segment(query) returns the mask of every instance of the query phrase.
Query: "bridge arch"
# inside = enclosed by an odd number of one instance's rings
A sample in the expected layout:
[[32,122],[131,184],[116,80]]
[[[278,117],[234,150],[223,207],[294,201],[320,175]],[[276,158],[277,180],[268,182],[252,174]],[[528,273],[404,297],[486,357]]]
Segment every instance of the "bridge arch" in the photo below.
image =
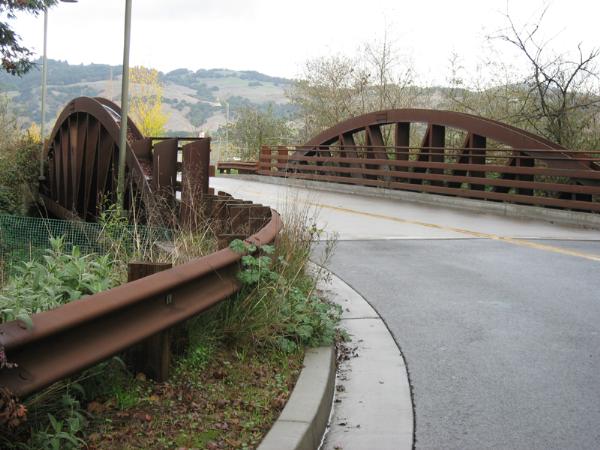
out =
[[[103,197],[114,203],[116,194],[121,116],[121,108],[111,101],[101,98],[79,97],[68,103],[59,116],[44,148],[45,178],[41,183],[40,190],[45,206],[55,215],[62,217],[72,215],[91,220],[97,215]],[[149,191],[148,179],[150,175],[148,167],[144,167],[136,156],[134,149],[135,143],[143,141],[143,136],[133,121],[128,117],[126,172],[128,178],[126,196],[127,206],[130,206],[135,191]]]
[[280,176],[455,196],[477,199],[600,212],[600,159],[584,152],[568,149],[525,130],[493,120],[458,112],[422,109],[394,109],[374,112],[348,119],[320,133],[304,144],[290,149],[281,146],[273,154],[273,149],[266,148],[260,153],[259,174]]

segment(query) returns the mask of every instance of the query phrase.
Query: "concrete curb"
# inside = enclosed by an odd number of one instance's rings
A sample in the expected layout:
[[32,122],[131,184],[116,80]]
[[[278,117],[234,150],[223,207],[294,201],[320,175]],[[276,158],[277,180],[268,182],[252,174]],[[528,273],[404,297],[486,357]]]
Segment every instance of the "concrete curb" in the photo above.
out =
[[[257,450],[332,450],[340,448],[347,450],[362,450],[375,447],[380,450],[412,450],[414,438],[414,415],[408,374],[403,357],[393,337],[380,317],[361,295],[332,272],[327,271],[329,283],[319,282],[318,288],[343,308],[341,324],[354,339],[351,344],[359,357],[342,362],[336,375],[335,352],[334,347],[324,347],[307,350],[302,371],[286,406],[273,426],[259,446]],[[310,269],[315,272],[326,269],[311,262]],[[339,387],[335,393],[336,380]]]
[[355,356],[341,362],[338,368],[335,399],[330,426],[324,438],[322,450],[362,450],[367,449],[390,450],[412,450],[414,439],[414,419],[412,398],[407,368],[402,354],[388,328],[378,314],[358,292],[329,271],[330,284],[320,283],[318,288],[325,293],[330,300],[339,304],[343,309],[341,325],[351,336],[353,340],[348,344]]
[[258,450],[313,450],[318,449],[327,426],[333,399],[335,380],[335,351],[333,347],[321,347],[307,350],[304,361],[304,367],[285,407],[280,416],[259,446]]
[[366,196],[400,200],[409,202],[481,212],[488,212],[513,218],[542,220],[547,222],[596,229],[600,229],[600,214],[589,213],[513,204],[431,194],[372,187],[360,186],[278,177],[272,177],[260,175],[218,175],[222,177],[228,177],[281,185],[311,189],[338,193],[355,194]]

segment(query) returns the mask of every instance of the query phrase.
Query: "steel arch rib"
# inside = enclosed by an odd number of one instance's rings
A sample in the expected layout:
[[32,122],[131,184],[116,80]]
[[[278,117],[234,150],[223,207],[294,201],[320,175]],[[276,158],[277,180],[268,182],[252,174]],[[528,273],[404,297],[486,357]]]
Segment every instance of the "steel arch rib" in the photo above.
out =
[[[122,117],[120,108],[111,101],[100,98],[79,97],[68,103],[59,116],[44,149],[44,158],[48,165],[46,172],[45,192],[43,196],[47,208],[52,209],[53,214],[67,218],[77,216],[84,218],[97,212],[88,210],[93,197],[106,192],[108,185],[112,191],[113,180],[108,178],[115,165],[114,157],[118,147]],[[148,168],[141,165],[132,147],[132,143],[144,138],[133,121],[128,117],[128,134],[126,154],[127,167],[138,191],[145,194],[150,192]]]
[[[339,136],[350,134],[365,130],[370,126],[377,126],[401,123],[423,123],[459,129],[497,141],[528,154],[527,149],[547,150],[565,150],[564,156],[569,157],[569,151],[563,147],[544,138],[516,127],[493,120],[464,113],[441,110],[417,109],[393,109],[369,113],[346,120],[322,132],[308,141],[303,147],[317,147],[321,145],[329,145],[339,140]],[[563,161],[557,162],[549,161],[549,166],[554,166],[578,168],[590,168],[590,164],[586,164],[580,161]],[[299,152],[303,153],[310,152],[309,148]],[[536,155],[529,153],[532,158]]]

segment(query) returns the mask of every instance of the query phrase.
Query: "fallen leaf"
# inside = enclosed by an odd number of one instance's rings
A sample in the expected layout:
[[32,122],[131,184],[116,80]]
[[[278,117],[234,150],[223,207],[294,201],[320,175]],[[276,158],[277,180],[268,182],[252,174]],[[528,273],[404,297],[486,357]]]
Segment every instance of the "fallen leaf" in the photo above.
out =
[[92,414],[96,414],[101,413],[106,409],[106,406],[96,401],[91,401],[87,406],[87,411]]

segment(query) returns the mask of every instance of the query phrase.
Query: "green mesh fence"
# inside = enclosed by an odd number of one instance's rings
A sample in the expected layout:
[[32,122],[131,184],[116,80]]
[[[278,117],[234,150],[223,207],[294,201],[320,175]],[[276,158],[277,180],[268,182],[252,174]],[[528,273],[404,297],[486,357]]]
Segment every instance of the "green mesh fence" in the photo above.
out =
[[13,273],[16,266],[20,263],[41,258],[50,247],[50,239],[62,237],[64,241],[66,250],[70,251],[74,245],[78,247],[83,255],[91,253],[104,254],[117,248],[120,255],[132,254],[136,251],[143,253],[145,248],[149,248],[159,242],[172,241],[172,235],[170,230],[163,228],[155,228],[139,226],[117,225],[104,226],[96,223],[81,222],[18,216],[0,214],[0,267],[4,277]]

